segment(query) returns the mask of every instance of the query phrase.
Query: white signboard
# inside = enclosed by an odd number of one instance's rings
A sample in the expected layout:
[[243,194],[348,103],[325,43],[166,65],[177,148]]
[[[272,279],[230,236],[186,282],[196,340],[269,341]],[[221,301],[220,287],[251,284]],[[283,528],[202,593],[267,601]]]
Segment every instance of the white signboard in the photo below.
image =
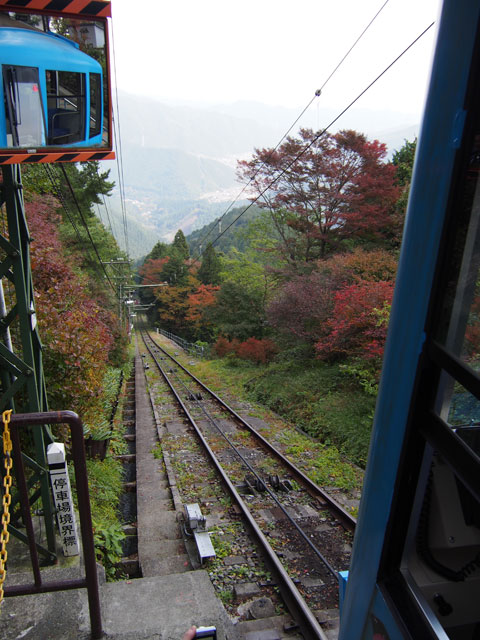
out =
[[63,443],[51,443],[47,449],[47,456],[49,468],[51,485],[53,494],[58,526],[62,542],[64,556],[73,556],[79,554],[79,545],[77,533],[74,507],[72,499],[71,488],[65,458],[65,447]]

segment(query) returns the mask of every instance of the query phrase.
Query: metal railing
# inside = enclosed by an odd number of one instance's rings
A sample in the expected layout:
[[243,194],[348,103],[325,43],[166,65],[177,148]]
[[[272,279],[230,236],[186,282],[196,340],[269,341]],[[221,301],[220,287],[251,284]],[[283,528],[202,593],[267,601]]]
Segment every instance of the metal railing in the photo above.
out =
[[202,358],[209,356],[210,350],[208,346],[207,347],[188,342],[182,338],[160,328],[157,328],[158,332],[174,342],[185,351],[190,354]]
[[[27,534],[34,582],[29,584],[21,584],[4,587],[4,597],[9,597],[83,588],[87,588],[91,627],[91,636],[93,640],[99,640],[103,634],[102,629],[98,583],[90,506],[83,432],[83,425],[78,415],[69,411],[13,414],[10,421],[12,445],[12,455],[20,498],[23,520]],[[20,442],[19,429],[25,427],[40,428],[46,424],[68,424],[70,428],[78,505],[85,569],[85,577],[81,578],[46,582],[42,580],[31,513],[30,513],[28,489]]]

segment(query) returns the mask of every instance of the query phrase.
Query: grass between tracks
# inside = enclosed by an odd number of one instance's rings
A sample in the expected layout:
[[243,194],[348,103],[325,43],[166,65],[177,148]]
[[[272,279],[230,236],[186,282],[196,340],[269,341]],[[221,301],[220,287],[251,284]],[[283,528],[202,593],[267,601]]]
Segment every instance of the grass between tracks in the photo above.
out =
[[181,354],[177,358],[205,383],[229,402],[228,398],[236,398],[232,403],[235,409],[240,403],[242,415],[263,419],[269,425],[260,430],[265,437],[275,440],[281,449],[319,485],[357,491],[361,489],[363,474],[359,467],[365,464],[375,401],[343,376],[338,367],[310,361],[294,363],[289,362],[258,366],[242,361],[233,363],[225,359],[194,361],[186,355]]

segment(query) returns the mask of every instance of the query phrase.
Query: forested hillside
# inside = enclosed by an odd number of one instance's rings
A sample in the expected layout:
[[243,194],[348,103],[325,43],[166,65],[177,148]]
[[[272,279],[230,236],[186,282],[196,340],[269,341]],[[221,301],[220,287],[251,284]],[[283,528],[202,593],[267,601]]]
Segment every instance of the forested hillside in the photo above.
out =
[[186,239],[189,246],[191,255],[200,255],[202,251],[207,245],[215,240],[215,251],[226,253],[233,247],[243,252],[249,244],[248,235],[247,231],[249,226],[252,221],[260,217],[262,211],[258,206],[254,205],[249,207],[247,200],[243,206],[238,206],[227,211],[227,207],[225,207],[226,214],[219,217],[209,224],[187,235]]
[[[179,227],[188,235],[222,214],[239,192],[235,177],[235,158],[247,158],[254,147],[275,145],[298,115],[298,110],[246,101],[212,106],[188,105],[169,105],[153,99],[119,92],[119,100],[122,124],[123,176],[129,221],[129,254],[134,259],[145,256],[157,240],[170,242]],[[354,113],[346,113],[341,119],[342,127],[359,127],[364,131],[385,132],[381,139],[392,149],[400,145],[405,135],[414,135],[418,128],[410,118],[400,113],[395,114],[396,129],[385,131],[391,126],[392,114],[356,108]],[[118,188],[108,204],[114,233],[121,246],[125,248],[121,225],[123,217]],[[337,115],[338,111],[317,105],[317,110],[306,113],[301,120],[304,126],[324,126]],[[119,185],[116,165],[105,161],[104,167],[112,170],[112,177]],[[107,212],[101,207],[101,216],[108,229]]]
[[89,430],[102,429],[102,402],[105,379],[111,369],[122,367],[126,360],[127,336],[118,316],[118,300],[115,287],[101,263],[121,258],[122,254],[112,235],[107,232],[94,214],[93,205],[110,192],[113,186],[106,172],[98,172],[98,163],[90,162],[80,166],[70,165],[62,171],[59,167],[46,169],[43,165],[27,165],[23,172],[27,220],[33,240],[31,247],[31,260],[38,318],[43,347],[43,356],[49,405],[52,410],[69,409],[80,413]]
[[[115,575],[115,565],[121,554],[120,542],[125,537],[117,513],[121,488],[121,463],[110,454],[104,459],[93,457],[99,446],[105,450],[108,441],[110,453],[122,453],[125,446],[117,421],[112,421],[112,407],[116,401],[123,374],[128,373],[131,357],[126,322],[119,315],[118,282],[126,282],[129,278],[129,264],[112,266],[109,262],[117,263],[127,258],[95,215],[95,205],[111,192],[113,185],[107,173],[100,171],[98,163],[90,162],[80,165],[27,165],[22,167],[26,215],[32,241],[30,245],[31,264],[48,402],[49,410],[72,410],[78,413],[83,421],[86,444],[94,539],[97,560],[103,564],[109,578]],[[58,427],[54,435],[70,449],[69,429]],[[21,339],[16,327],[12,327],[13,350],[21,352]],[[5,298],[9,302],[10,292],[7,287]]]
[[[335,443],[352,459],[364,464],[388,323],[407,197],[416,142],[408,142],[386,162],[386,146],[352,130],[320,136],[305,128],[297,138],[289,138],[277,149],[257,149],[250,161],[238,162],[238,174],[251,193],[261,195],[256,208],[237,221],[238,228],[217,241],[219,221],[190,236],[190,248],[180,230],[171,245],[157,243],[139,271],[144,284],[164,283],[168,285],[143,291],[143,301],[151,304],[150,317],[157,325],[189,340],[210,343],[213,353],[240,371],[248,370],[247,387],[252,397],[276,409],[322,440]],[[223,229],[243,211],[239,208],[220,221]]]

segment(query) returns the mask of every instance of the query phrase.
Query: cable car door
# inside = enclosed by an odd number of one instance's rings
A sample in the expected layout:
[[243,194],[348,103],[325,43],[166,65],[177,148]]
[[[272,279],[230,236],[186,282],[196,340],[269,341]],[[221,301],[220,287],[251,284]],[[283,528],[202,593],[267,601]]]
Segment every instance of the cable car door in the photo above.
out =
[[6,130],[8,147],[21,147],[34,148],[46,144],[45,123],[39,81],[39,68],[8,65],[2,65],[3,84],[4,84]]

